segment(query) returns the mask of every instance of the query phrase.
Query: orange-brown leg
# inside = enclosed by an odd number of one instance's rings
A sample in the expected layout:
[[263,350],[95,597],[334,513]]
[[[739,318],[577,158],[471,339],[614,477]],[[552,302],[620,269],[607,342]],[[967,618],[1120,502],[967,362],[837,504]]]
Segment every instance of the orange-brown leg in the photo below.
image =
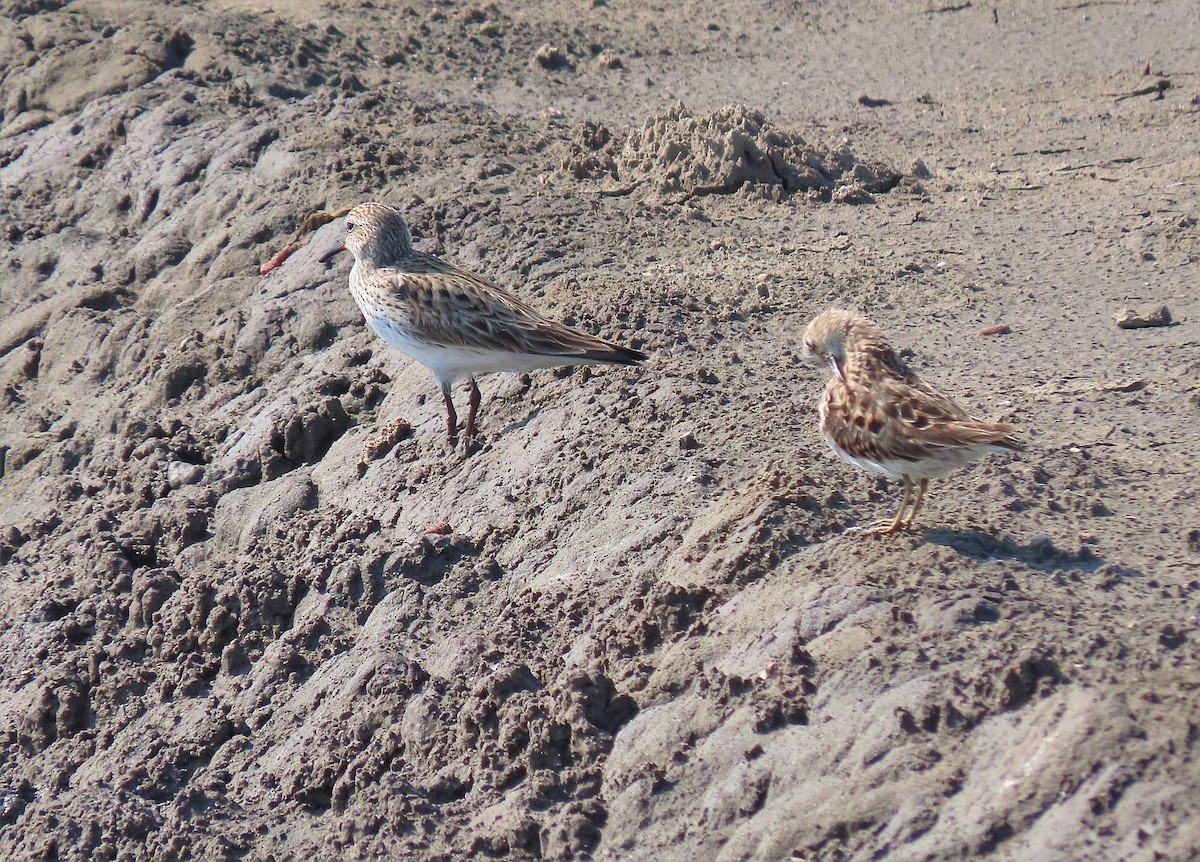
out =
[[868,527],[864,532],[871,535],[889,535],[898,531],[904,523],[904,514],[907,508],[913,492],[913,484],[906,474],[903,478],[904,484],[904,491],[901,504],[894,518],[890,521],[881,521]]
[[915,519],[923,503],[927,490],[929,479],[925,478],[920,481],[918,491],[910,513],[903,525],[906,528],[911,528]]

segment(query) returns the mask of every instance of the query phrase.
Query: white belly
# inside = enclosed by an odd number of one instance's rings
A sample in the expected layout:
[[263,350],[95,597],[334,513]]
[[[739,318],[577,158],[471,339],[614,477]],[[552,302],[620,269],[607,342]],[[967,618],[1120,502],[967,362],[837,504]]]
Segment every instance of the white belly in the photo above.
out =
[[947,476],[990,452],[1004,452],[1003,448],[988,444],[945,447],[930,447],[928,456],[915,461],[892,459],[878,461],[855,457],[837,445],[832,437],[823,433],[823,437],[839,459],[868,471],[881,474],[893,480],[900,480],[906,475],[912,480],[939,479]]
[[366,319],[375,332],[391,346],[428,368],[440,386],[485,374],[504,371],[523,372],[550,367],[573,364],[569,357],[551,357],[500,350],[487,350],[474,347],[437,345],[413,338],[408,332],[385,319],[368,315]]
[[891,461],[876,461],[853,456],[837,445],[832,436],[822,433],[823,437],[830,448],[839,459],[869,472],[881,474],[893,480],[898,480],[914,466],[911,462]]

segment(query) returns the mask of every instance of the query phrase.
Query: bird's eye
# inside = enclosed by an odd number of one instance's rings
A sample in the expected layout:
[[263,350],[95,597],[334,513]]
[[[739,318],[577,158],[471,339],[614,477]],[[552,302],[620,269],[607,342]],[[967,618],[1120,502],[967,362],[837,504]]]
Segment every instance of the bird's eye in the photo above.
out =
[[816,353],[816,348],[814,344],[811,340],[806,340],[805,346],[808,352],[812,353]]
[[347,221],[346,226],[348,231],[353,231],[357,227],[356,223],[351,221]]

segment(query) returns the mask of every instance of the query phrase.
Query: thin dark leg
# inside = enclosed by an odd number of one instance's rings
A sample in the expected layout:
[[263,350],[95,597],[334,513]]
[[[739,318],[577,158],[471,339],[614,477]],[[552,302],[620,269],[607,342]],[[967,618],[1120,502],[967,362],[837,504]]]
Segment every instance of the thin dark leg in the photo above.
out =
[[447,417],[448,439],[453,442],[457,437],[457,415],[453,403],[451,393],[451,387],[448,383],[441,386],[447,413]]
[[464,436],[468,444],[474,440],[476,436],[476,419],[481,400],[481,394],[475,379],[471,378],[469,382],[469,411]]

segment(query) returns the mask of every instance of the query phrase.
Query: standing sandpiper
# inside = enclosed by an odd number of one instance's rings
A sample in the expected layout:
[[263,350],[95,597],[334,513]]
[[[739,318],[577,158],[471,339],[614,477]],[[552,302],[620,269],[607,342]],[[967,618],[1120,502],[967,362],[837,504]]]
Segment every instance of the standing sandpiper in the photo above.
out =
[[457,419],[450,388],[458,380],[469,380],[469,412],[463,433],[468,447],[475,438],[480,392],[475,379],[478,375],[500,371],[521,372],[557,366],[602,364],[635,365],[648,358],[641,352],[608,342],[551,320],[486,279],[429,254],[414,250],[407,225],[398,210],[380,203],[369,202],[356,206],[347,213],[345,242],[321,256],[322,263],[347,248],[356,259],[349,275],[350,290],[371,328],[389,344],[425,366],[432,373],[445,399],[449,444],[457,444]]
[[[811,321],[805,333],[805,347],[810,356],[828,365],[832,375],[819,405],[820,431],[838,458],[861,468],[904,481],[904,495],[896,518],[869,526],[868,532],[880,535],[911,527],[924,499],[929,479],[944,477],[989,452],[1021,451],[1013,425],[975,420],[955,402],[916,375],[899,358],[872,321],[847,311],[830,309]],[[907,518],[904,513],[913,494],[913,480],[919,480],[919,489]]]

